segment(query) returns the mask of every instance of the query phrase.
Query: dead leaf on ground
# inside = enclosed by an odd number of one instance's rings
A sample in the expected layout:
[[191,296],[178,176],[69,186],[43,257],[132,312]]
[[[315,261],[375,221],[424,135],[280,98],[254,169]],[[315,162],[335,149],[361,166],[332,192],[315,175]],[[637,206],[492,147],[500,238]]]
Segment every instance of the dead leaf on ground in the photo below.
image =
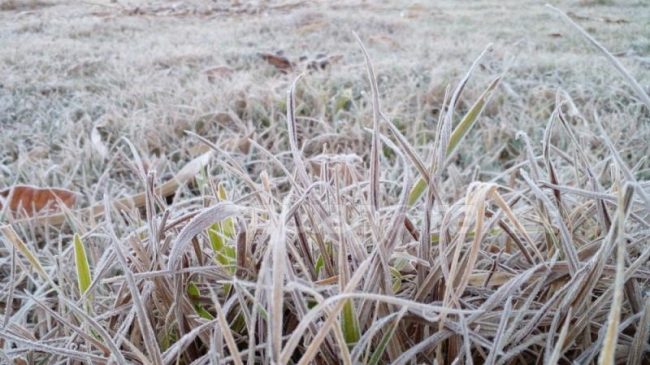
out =
[[4,209],[4,204],[7,204],[9,210],[15,213],[20,213],[24,211],[28,216],[33,216],[47,208],[54,211],[59,210],[62,204],[69,208],[73,207],[75,203],[77,194],[69,190],[57,188],[42,188],[26,185],[15,185],[17,186],[0,191],[0,209]]
[[203,70],[203,74],[207,75],[208,81],[213,82],[220,78],[228,77],[234,73],[234,69],[230,67],[224,65],[220,65]]
[[281,55],[269,53],[259,53],[260,57],[267,62],[282,72],[287,73],[293,69],[293,64],[285,57]]

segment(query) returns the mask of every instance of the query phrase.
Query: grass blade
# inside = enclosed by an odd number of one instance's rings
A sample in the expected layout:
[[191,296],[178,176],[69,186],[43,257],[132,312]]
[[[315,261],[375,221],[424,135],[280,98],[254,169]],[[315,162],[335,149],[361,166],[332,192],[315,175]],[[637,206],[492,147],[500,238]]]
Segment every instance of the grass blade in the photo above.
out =
[[33,254],[29,248],[18,236],[13,228],[13,227],[7,225],[0,227],[0,229],[8,242],[12,244],[20,253],[24,255],[39,275],[45,279],[49,282],[52,282],[37,257]]
[[348,300],[344,305],[342,311],[341,325],[343,334],[346,342],[349,346],[352,346],[358,342],[360,337],[360,333],[358,321],[357,317],[354,310],[354,306],[352,300]]
[[371,356],[368,365],[378,365],[384,353],[389,342],[393,337],[399,324],[402,317],[406,311],[404,308],[398,315],[395,319],[392,325],[387,332],[385,332],[375,350]]
[[[599,365],[611,365],[615,363],[615,353],[618,337],[620,319],[623,301],[623,289],[625,282],[625,252],[623,228],[624,228],[625,215],[622,209],[617,216],[617,223],[620,228],[618,237],[616,237],[617,246],[616,263],[616,272],[614,284],[614,291],[613,300],[608,318],[607,330],[599,359]],[[623,207],[630,198],[630,194],[633,190],[630,186],[626,186],[623,190],[627,196],[620,195],[619,204]]]
[[[502,78],[502,75],[494,79],[488,86],[461,120],[451,134],[447,147],[446,152],[447,157],[451,156],[456,150],[464,138],[475,124],[488,102],[491,95],[498,85]],[[426,178],[420,177],[409,193],[409,197],[408,204],[411,206],[422,196],[427,186]]]
[[381,149],[381,145],[379,135],[380,105],[378,88],[374,69],[367,51],[359,36],[355,33],[353,33],[362,50],[366,64],[369,82],[370,82],[372,95],[373,123],[373,130],[370,157],[370,193],[371,207],[373,212],[377,211],[379,207],[379,192],[380,188],[379,183],[380,173],[379,152]]
[[78,285],[80,296],[84,296],[89,288],[92,281],[91,273],[88,260],[86,253],[85,248],[79,234],[75,233],[73,240],[74,248],[76,271],[77,275]]

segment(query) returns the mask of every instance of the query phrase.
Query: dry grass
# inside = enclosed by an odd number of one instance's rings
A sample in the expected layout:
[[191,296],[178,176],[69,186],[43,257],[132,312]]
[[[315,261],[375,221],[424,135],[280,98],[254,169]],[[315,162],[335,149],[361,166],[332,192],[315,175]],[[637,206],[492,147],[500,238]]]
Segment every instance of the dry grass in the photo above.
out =
[[[641,37],[648,8],[633,1],[556,3],[612,54],[599,53],[555,13],[535,2],[506,12],[500,2],[442,2],[434,6],[398,1],[386,3],[221,2],[68,4],[13,1],[0,8],[0,65],[7,73],[0,86],[0,188],[21,183],[65,188],[80,193],[78,208],[44,218],[26,219],[5,209],[0,216],[0,363],[66,364],[71,363],[205,364],[474,363],[505,364],[549,363],[649,363],[650,320],[650,110],[646,107],[650,40]],[[294,65],[283,73],[264,62],[257,53],[282,50]],[[319,52],[334,56],[324,70],[309,67]]]

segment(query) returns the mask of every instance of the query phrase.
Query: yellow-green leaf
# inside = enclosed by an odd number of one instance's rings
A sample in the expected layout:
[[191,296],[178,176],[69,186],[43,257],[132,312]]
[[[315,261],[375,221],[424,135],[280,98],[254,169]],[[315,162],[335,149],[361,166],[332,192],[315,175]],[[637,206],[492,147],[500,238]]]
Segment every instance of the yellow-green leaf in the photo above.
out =
[[78,284],[80,295],[84,295],[90,286],[92,281],[90,269],[89,264],[86,253],[85,248],[79,234],[75,233],[73,240],[75,257],[76,270],[77,274]]
[[187,287],[187,293],[190,300],[196,313],[202,318],[210,320],[214,319],[211,313],[208,312],[200,303],[200,291],[194,282],[190,281]]
[[358,320],[354,312],[353,303],[351,300],[346,300],[342,310],[342,319],[341,323],[343,335],[347,344],[351,346],[355,344],[359,341],[360,335]]

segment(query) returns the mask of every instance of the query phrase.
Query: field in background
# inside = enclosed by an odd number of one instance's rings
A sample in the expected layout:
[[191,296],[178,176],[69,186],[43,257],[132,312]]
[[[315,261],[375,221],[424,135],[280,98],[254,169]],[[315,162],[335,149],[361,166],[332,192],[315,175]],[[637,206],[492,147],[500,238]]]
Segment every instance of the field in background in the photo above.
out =
[[[613,358],[619,363],[643,359],[650,320],[649,281],[650,112],[609,61],[552,11],[537,1],[277,1],[91,1],[3,0],[0,11],[0,190],[21,184],[68,189],[79,194],[63,225],[28,221],[4,208],[0,224],[11,224],[17,235],[0,234],[0,339],[6,357],[51,364],[69,357],[98,362],[118,347],[125,362],[202,363],[224,357],[232,361],[317,359],[318,363],[410,361],[473,359],[477,362],[525,363],[533,358],[594,360],[608,345],[619,344]],[[650,7],[642,1],[552,1],[606,47],[648,92],[650,81]],[[431,171],[432,156],[445,156],[444,105],[473,62],[491,42],[492,46],[476,66],[457,103],[450,127],[455,127],[496,76],[503,75],[482,115],[449,157]],[[373,99],[357,32],[373,62],[382,113],[378,179],[371,178]],[[80,298],[72,243],[76,232],[85,246],[95,282],[86,297]],[[434,199],[423,197],[403,211],[403,198],[425,166],[431,176]],[[287,91],[299,74],[295,92],[295,131],[287,124]],[[154,188],[172,180],[190,160],[190,176],[161,193]],[[207,167],[196,165],[210,148],[201,137],[215,145]],[[606,326],[618,312],[621,318],[620,334]],[[40,273],[24,252],[31,252],[44,268]],[[372,186],[379,183],[377,208],[372,203]],[[204,227],[196,217],[222,223]],[[28,251],[14,250],[21,239]],[[611,303],[620,294],[620,308]],[[401,142],[388,123],[404,137]]]

